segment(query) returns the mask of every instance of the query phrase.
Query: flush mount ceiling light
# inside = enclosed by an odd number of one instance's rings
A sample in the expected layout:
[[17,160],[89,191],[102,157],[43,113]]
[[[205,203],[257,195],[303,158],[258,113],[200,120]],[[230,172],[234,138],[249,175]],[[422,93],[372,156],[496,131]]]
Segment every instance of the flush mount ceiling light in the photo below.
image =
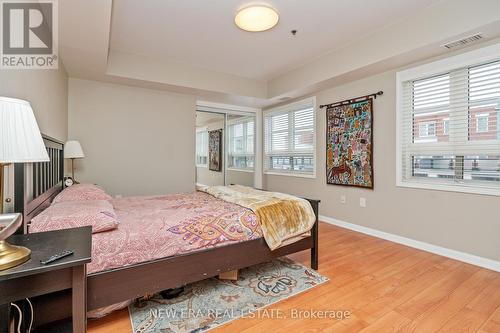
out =
[[256,5],[254,6],[250,6],[242,9],[236,14],[235,19],[235,24],[243,30],[251,32],[259,32],[264,31],[270,29],[276,25],[279,20],[279,16],[277,12],[272,8],[260,5]]

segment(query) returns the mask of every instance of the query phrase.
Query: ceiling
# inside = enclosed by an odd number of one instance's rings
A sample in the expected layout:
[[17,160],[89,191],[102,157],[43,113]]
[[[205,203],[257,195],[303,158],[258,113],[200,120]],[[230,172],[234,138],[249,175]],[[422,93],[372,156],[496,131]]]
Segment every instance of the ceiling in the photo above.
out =
[[[486,43],[500,41],[500,1],[496,0],[294,0],[264,0],[280,13],[280,20],[277,26],[267,32],[253,33],[238,30],[233,21],[236,11],[253,0],[65,0],[59,2],[59,55],[69,76],[79,78],[108,82],[194,95],[198,100],[254,107],[265,107],[351,81],[448,53],[442,44],[481,32]],[[296,37],[289,34],[292,29],[298,30]]]
[[[291,69],[304,65],[325,53],[342,47],[390,24],[401,20],[417,11],[439,1],[437,0],[379,0],[375,1],[359,0],[276,0],[265,1],[280,13],[280,21],[274,29],[259,33],[251,33],[240,30],[234,23],[234,16],[238,9],[245,5],[249,1],[233,0],[218,1],[196,0],[168,1],[160,0],[138,1],[134,0],[114,1],[111,29],[110,49],[129,53],[138,54],[157,59],[171,60],[215,71],[258,80],[268,80]],[[298,31],[295,37],[289,32],[294,29]]]

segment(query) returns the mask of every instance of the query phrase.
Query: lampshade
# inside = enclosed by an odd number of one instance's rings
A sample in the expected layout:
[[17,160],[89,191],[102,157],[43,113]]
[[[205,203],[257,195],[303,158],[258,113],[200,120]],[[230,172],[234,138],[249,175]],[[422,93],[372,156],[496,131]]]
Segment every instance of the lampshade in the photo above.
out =
[[31,107],[30,103],[26,101],[12,98],[0,97],[0,164],[15,163],[46,162],[50,161],[38,126]]
[[64,158],[81,158],[85,157],[81,146],[79,142],[75,140],[70,140],[72,141],[67,141],[64,147]]

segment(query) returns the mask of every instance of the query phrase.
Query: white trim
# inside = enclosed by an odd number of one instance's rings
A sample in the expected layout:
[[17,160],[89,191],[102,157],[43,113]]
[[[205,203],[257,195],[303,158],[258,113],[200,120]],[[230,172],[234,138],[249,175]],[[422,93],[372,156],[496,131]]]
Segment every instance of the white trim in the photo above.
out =
[[298,110],[305,107],[309,107],[311,104],[313,105],[314,113],[316,113],[316,96],[313,96],[308,98],[302,99],[298,101],[283,105],[279,106],[263,111],[264,115],[271,113],[277,113],[282,112],[287,113],[291,111],[295,111],[294,109]]
[[281,172],[273,171],[264,171],[264,174],[269,175],[286,176],[290,177],[294,177],[307,178],[314,179],[316,178],[316,174],[308,174],[296,172],[286,171]]
[[255,172],[253,168],[246,169],[236,168],[232,168],[228,167],[227,170],[228,171],[233,171],[242,172],[253,173]]
[[254,161],[254,186],[257,188],[263,188],[263,150],[264,152],[263,145],[263,135],[264,130],[263,121],[263,112],[257,112],[255,116],[255,139],[254,154],[255,152]]
[[489,188],[476,186],[463,186],[451,185],[432,183],[427,183],[408,180],[409,181],[402,181],[396,186],[401,187],[419,189],[433,190],[450,192],[454,192],[472,194],[485,195],[496,196],[500,196],[500,189]]
[[255,122],[255,116],[253,115],[249,115],[246,117],[239,118],[233,119],[231,119],[227,121],[227,125],[235,125],[237,124],[249,122],[249,120]]
[[500,261],[497,261],[490,259],[451,249],[423,242],[397,235],[366,227],[321,215],[320,214],[319,220],[327,223],[351,230],[400,244],[453,259],[464,262],[481,267],[500,272]]
[[402,92],[403,88],[402,86],[403,80],[401,76],[401,72],[397,72],[396,75],[396,174],[396,186],[402,186],[403,182],[402,165],[402,132],[403,106],[402,108],[403,103]]
[[236,114],[238,111],[247,113],[249,112],[253,113],[257,113],[261,111],[261,109],[257,108],[242,106],[226,104],[206,101],[201,100],[196,102],[197,109],[199,107],[205,107],[210,108],[219,109],[224,112]]

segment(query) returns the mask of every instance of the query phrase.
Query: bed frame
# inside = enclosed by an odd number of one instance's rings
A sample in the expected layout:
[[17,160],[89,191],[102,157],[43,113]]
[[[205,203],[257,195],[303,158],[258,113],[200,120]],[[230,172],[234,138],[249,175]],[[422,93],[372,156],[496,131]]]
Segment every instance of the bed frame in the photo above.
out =
[[[311,250],[311,267],[318,270],[318,212],[319,200],[306,199],[311,203],[316,219],[311,235],[296,242],[271,252],[263,238],[183,254],[87,275],[87,309],[90,311],[101,307],[151,294],[165,289],[174,288],[215,276],[225,272],[243,268],[268,261],[272,259],[305,250]],[[52,200],[63,188],[64,168],[63,143],[44,135],[44,139],[51,161],[43,163],[35,163],[31,165],[15,164],[15,210],[22,213],[24,218],[22,232],[26,232],[32,218],[48,206]],[[42,324],[70,317],[71,299],[69,292],[41,296],[34,300],[37,315],[35,325]]]

